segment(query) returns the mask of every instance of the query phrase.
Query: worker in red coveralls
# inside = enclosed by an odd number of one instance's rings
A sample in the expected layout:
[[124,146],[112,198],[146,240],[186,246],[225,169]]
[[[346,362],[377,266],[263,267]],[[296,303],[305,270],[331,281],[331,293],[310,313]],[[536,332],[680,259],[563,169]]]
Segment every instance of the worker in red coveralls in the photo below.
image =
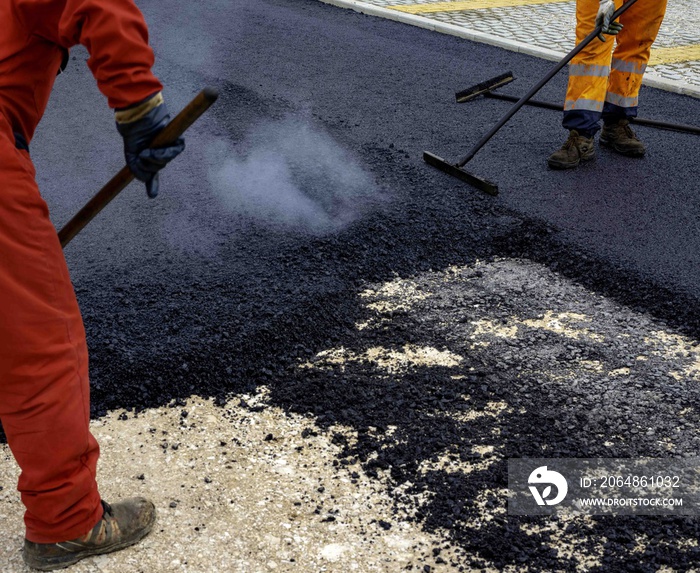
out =
[[639,0],[619,17],[619,22],[612,21],[613,12],[623,5],[623,0],[576,0],[576,42],[580,42],[600,24],[603,32],[616,37],[616,41],[608,41],[601,35],[602,42],[595,40],[573,58],[569,67],[569,80],[564,108],[563,127],[570,132],[563,146],[548,158],[548,165],[554,169],[570,169],[595,158],[594,136],[604,121],[599,143],[618,153],[630,157],[643,157],[647,149],[630,126],[630,120],[637,116],[638,96],[651,51],[665,14],[667,0]]
[[89,430],[88,355],[84,328],[59,240],[35,181],[35,172],[29,153],[32,137],[45,109],[57,73],[65,66],[71,46],[83,44],[91,54],[88,63],[101,91],[115,111],[117,128],[123,139],[127,163],[137,178],[145,182],[149,196],[158,194],[157,172],[184,149],[184,141],[156,150],[147,149],[152,138],[170,121],[161,93],[162,85],[151,71],[154,60],[144,19],[132,0],[3,0],[0,4],[0,417],[10,448],[21,469],[18,487],[26,509],[24,559],[30,567],[46,571],[66,567],[85,557],[117,550],[137,542],[150,531],[156,519],[153,503],[141,498],[132,498],[110,505],[101,500],[95,478],[99,447]]

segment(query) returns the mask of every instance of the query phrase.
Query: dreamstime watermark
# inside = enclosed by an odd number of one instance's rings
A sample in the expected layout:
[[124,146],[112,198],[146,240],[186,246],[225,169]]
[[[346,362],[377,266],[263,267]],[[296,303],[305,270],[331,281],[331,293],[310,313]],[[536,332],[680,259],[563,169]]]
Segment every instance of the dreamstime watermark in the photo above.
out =
[[660,515],[700,515],[700,459],[612,458],[580,459],[576,458],[538,459],[509,459],[509,492],[508,513],[515,515],[581,514]]

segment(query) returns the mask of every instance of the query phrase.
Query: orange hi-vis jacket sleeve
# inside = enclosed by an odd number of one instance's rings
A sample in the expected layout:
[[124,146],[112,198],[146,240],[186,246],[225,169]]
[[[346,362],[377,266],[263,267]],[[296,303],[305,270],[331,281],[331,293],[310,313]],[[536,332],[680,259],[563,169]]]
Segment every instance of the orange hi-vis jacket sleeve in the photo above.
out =
[[148,32],[143,16],[132,0],[4,0],[0,5],[0,113],[4,114],[14,130],[20,133],[29,141],[46,107],[55,78],[66,51],[79,43],[86,47],[90,55],[88,65],[97,81],[99,89],[107,97],[110,108],[128,107],[163,89],[162,85],[151,71],[154,60],[153,52],[148,43]]

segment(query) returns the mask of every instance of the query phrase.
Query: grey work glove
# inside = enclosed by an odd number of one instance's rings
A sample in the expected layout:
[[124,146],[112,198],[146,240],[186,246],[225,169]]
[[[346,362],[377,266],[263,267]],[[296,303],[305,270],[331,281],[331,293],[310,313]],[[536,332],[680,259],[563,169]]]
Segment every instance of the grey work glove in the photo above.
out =
[[599,10],[596,17],[595,24],[596,27],[601,26],[602,28],[601,33],[597,36],[601,41],[605,42],[606,40],[603,34],[616,35],[620,32],[623,26],[618,22],[612,22],[612,17],[615,11],[615,4],[613,0],[600,0]]
[[158,172],[185,149],[184,139],[180,138],[170,145],[156,148],[150,148],[150,144],[157,134],[168,124],[170,117],[164,102],[160,104],[138,119],[127,123],[117,122],[117,128],[124,140],[124,150],[126,163],[136,178],[146,183],[147,195],[152,198],[157,197],[159,189]]

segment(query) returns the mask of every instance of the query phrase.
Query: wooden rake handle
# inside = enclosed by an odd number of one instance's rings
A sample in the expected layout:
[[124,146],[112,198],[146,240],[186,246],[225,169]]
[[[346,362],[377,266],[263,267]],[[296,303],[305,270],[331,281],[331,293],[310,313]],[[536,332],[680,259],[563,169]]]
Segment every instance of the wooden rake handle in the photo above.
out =
[[[80,210],[58,233],[61,246],[64,247],[110,202],[133,180],[134,176],[128,166],[124,166],[107,184],[84,205]],[[217,89],[206,87],[152,140],[151,147],[161,147],[172,143],[186,131],[218,98]]]

